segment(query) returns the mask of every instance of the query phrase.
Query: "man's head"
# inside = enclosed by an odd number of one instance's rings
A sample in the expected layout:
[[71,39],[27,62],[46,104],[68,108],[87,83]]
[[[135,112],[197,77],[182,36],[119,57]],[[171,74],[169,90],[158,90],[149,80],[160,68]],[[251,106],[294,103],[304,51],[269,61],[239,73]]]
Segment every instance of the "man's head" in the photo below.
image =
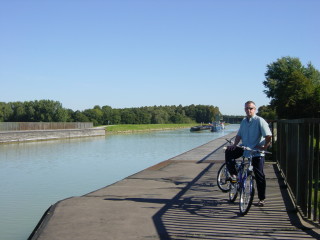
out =
[[256,106],[254,102],[252,101],[247,101],[245,104],[245,111],[248,118],[250,118],[254,116],[256,112]]

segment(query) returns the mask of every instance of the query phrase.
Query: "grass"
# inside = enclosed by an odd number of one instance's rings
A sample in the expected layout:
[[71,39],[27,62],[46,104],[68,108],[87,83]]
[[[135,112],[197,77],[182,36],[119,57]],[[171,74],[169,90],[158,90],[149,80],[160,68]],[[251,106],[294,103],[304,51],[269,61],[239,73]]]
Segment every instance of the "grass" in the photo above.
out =
[[152,131],[161,130],[165,130],[183,128],[190,128],[190,127],[195,125],[195,123],[191,124],[130,124],[116,125],[106,126],[106,132],[108,133],[112,133],[131,132]]

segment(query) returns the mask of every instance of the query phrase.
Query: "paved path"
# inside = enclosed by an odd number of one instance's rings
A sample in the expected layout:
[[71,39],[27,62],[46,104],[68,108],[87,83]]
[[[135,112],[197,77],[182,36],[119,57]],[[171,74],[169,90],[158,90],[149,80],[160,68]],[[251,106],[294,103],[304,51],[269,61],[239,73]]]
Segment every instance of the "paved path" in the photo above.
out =
[[[272,163],[266,163],[265,169],[267,178],[267,198],[265,207],[252,206],[249,213],[245,216],[239,216],[238,201],[229,204],[227,194],[220,191],[216,185],[216,173],[224,159],[224,155],[222,147],[225,142],[224,137],[210,142],[124,179],[114,184],[80,197],[73,197],[56,203],[46,215],[40,226],[31,239],[36,240],[103,240],[110,239],[114,240],[143,239],[279,239],[320,239],[320,234],[318,229],[301,221],[295,212],[276,165]],[[234,137],[233,133],[226,137]]]

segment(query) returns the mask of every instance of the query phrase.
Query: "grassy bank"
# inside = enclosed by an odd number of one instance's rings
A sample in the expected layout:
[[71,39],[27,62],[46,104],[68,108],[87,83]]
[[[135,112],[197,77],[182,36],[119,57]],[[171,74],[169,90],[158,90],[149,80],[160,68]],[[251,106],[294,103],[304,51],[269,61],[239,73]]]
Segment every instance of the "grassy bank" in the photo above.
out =
[[195,123],[191,124],[130,124],[118,125],[106,126],[106,133],[125,133],[136,132],[149,131],[166,130],[184,128],[190,128],[190,127],[195,125]]

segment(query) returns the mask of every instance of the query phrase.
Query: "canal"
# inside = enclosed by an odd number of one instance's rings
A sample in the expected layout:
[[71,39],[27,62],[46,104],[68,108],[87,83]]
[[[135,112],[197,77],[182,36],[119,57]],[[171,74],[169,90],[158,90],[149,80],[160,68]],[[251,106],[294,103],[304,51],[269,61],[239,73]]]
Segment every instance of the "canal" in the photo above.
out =
[[0,145],[0,234],[0,239],[13,240],[26,240],[47,208],[58,201],[73,196],[80,196],[111,184],[146,168],[227,134],[237,130],[240,125],[228,125],[224,131],[215,133],[209,131],[197,132],[191,132],[187,129],[129,134],[117,134],[98,137],[73,139]]

